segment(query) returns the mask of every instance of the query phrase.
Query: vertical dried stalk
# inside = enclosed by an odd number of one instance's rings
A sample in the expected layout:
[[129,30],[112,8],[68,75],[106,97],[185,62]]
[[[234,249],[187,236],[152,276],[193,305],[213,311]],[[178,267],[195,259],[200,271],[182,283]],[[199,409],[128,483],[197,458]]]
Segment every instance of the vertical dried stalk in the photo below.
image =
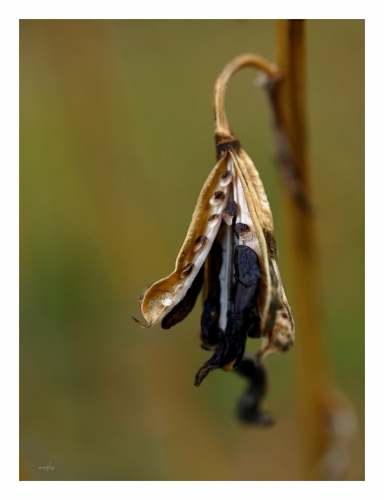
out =
[[[320,287],[315,226],[315,218],[288,193],[284,191],[283,196],[286,236],[285,240],[289,242],[288,254],[293,311],[295,314],[297,335],[296,352],[299,399],[301,403],[302,427],[307,468],[306,479],[338,479],[347,467],[346,438],[354,428],[354,414],[348,408],[343,399],[332,386],[329,373],[329,365],[323,341],[323,330],[320,307]],[[289,142],[296,175],[306,194],[311,194],[307,152],[306,117],[306,71],[305,20],[278,20],[277,25],[277,63],[282,79],[276,86],[274,93],[275,112]]]

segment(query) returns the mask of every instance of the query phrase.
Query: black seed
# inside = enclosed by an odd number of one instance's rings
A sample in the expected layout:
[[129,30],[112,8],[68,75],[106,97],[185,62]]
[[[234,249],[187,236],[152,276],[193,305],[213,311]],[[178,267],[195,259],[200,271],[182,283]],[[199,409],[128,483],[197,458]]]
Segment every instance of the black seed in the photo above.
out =
[[257,306],[255,305],[254,309],[250,310],[246,316],[245,314],[244,323],[249,325],[248,326],[248,337],[253,338],[260,338],[261,336],[261,330],[260,317],[257,312]]
[[210,250],[210,255],[212,255],[215,259],[216,260],[221,260],[222,254],[222,246],[220,242],[219,242],[217,238],[215,238],[215,239]]
[[238,281],[247,287],[252,287],[259,282],[261,273],[260,268],[259,259],[256,253],[249,247],[245,245],[236,245],[234,254],[235,270],[235,276]]
[[224,200],[225,196],[224,192],[222,191],[216,191],[213,196],[214,199],[217,200]]
[[[218,279],[222,263],[222,248],[220,244],[217,239],[215,239],[210,250],[208,257],[208,270],[209,280],[212,282],[208,284],[212,286]],[[209,285],[208,288],[209,290]]]
[[206,241],[207,240],[207,236],[203,235],[199,236],[197,239],[196,237],[195,243],[202,243]]
[[234,274],[235,282],[231,294],[231,311],[228,315],[225,334],[218,328],[217,323],[220,313],[220,284],[219,279],[210,292],[205,303],[201,322],[203,343],[210,345],[217,341],[215,353],[204,365],[196,375],[195,384],[199,385],[211,370],[225,367],[232,364],[234,368],[242,361],[248,329],[254,337],[259,335],[259,320],[254,311],[260,279],[260,267],[257,254],[249,247],[239,244],[235,249],[234,256],[235,270]]
[[249,226],[247,224],[241,223],[237,223],[235,227],[236,233],[239,234],[240,234],[249,230]]
[[226,224],[230,226],[231,224],[232,226],[233,219],[237,214],[237,206],[236,202],[232,201],[230,202],[229,202],[224,212],[223,213],[223,218]]
[[251,238],[252,234],[250,229],[248,225],[243,223],[237,223],[235,226],[235,230],[237,235],[239,239],[248,240]]
[[216,347],[214,355],[200,368],[195,378],[195,385],[199,386],[204,378],[206,377],[211,370],[225,367],[230,364],[234,363],[234,366],[241,361],[244,351],[245,345],[245,340],[239,340],[234,313],[228,314],[226,330],[224,335],[222,335],[221,340],[217,347]]
[[234,252],[235,276],[235,284],[232,290],[232,296],[237,326],[240,338],[245,338],[247,334],[252,337],[260,337],[260,318],[255,314],[255,310],[260,280],[261,273],[259,261],[257,254],[249,247],[244,245],[237,245]]
[[184,278],[186,277],[192,272],[194,265],[193,263],[188,263],[181,271],[181,277]]
[[237,214],[238,207],[236,202],[234,201],[230,201],[227,206],[225,210],[225,212],[228,216],[233,217],[235,217]]
[[222,249],[220,244],[215,240],[209,255],[209,269],[212,275],[210,278],[215,280],[205,302],[203,312],[201,323],[201,340],[203,344],[208,347],[216,347],[214,355],[201,367],[196,376],[194,385],[198,386],[211,370],[225,367],[228,365],[240,362],[245,349],[245,338],[240,339],[238,335],[236,324],[236,320],[232,304],[232,312],[228,315],[225,333],[219,328],[218,323],[220,312],[220,285],[219,276],[222,260]]
[[203,235],[202,235],[197,238],[196,237],[194,251],[198,251],[205,243],[207,239],[207,236]]
[[201,340],[203,345],[208,346],[214,346],[218,344],[222,336],[223,332],[217,325],[220,313],[220,282],[218,279],[217,281],[210,291],[205,301],[201,321]]
[[210,225],[214,225],[215,221],[218,221],[219,217],[220,217],[219,214],[215,214],[211,215],[208,219],[208,224]]
[[210,350],[217,345],[223,332],[218,326],[218,321],[220,313],[220,286],[219,275],[222,263],[222,249],[220,244],[217,239],[215,239],[210,250],[206,263],[206,267],[204,287],[209,291],[204,303],[203,311],[201,321],[200,341],[202,347]]
[[244,377],[248,380],[248,386],[245,393],[238,403],[237,410],[238,418],[245,423],[263,426],[271,426],[274,422],[273,418],[267,413],[261,409],[261,404],[267,392],[267,374],[264,367],[248,354],[245,354],[241,362],[236,369],[235,372]]
[[163,319],[161,324],[162,328],[166,329],[170,328],[184,319],[194,307],[197,298],[201,290],[204,279],[204,264],[199,271],[191,286],[188,290],[185,296]]
[[227,185],[231,182],[232,178],[232,175],[230,171],[226,171],[222,173],[221,178],[221,185]]

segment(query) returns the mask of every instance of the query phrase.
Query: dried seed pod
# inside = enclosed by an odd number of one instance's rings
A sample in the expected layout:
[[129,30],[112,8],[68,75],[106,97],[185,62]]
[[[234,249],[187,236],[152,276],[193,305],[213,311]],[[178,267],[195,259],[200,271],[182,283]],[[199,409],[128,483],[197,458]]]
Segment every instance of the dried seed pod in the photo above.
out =
[[[221,289],[221,309],[218,328],[226,334],[227,330],[226,323],[231,301],[235,300],[238,313],[234,313],[243,336],[245,328],[252,337],[264,337],[258,356],[263,357],[269,354],[287,350],[292,345],[294,338],[294,323],[281,281],[276,261],[276,246],[273,236],[273,222],[268,202],[259,176],[252,162],[240,146],[235,151],[229,147],[224,152],[205,184],[199,197],[187,236],[176,262],[176,269],[170,276],[153,284],[145,293],[141,302],[142,314],[148,322],[147,327],[151,326],[162,320],[184,297],[208,255],[217,235],[223,218],[236,217],[242,221],[236,223],[235,230],[240,242],[251,249],[257,255],[260,275],[257,294],[255,285],[252,291],[255,303],[253,307],[240,305],[240,298],[245,292],[238,283],[236,295],[230,299],[230,278],[228,274],[234,272],[234,251],[231,247],[232,238],[229,231],[225,239],[226,243],[225,260],[221,269],[221,280],[227,282]],[[218,188],[223,180],[228,178],[227,172],[231,173],[231,182],[225,193]],[[215,213],[212,213],[211,199],[220,200],[220,204],[215,206]],[[228,203],[229,195],[234,199]]]
[[[198,386],[211,370],[219,368],[230,370],[234,368],[250,380],[250,385],[239,407],[239,415],[245,421],[266,425],[272,421],[260,408],[260,403],[265,394],[266,386],[266,377],[264,369],[260,363],[262,357],[272,353],[283,352],[292,345],[294,338],[294,324],[290,309],[282,284],[276,260],[277,252],[273,232],[273,222],[270,207],[258,172],[229,127],[223,105],[223,98],[227,80],[238,69],[249,64],[259,66],[271,77],[277,74],[261,57],[246,55],[234,60],[226,67],[216,83],[214,96],[215,118],[216,123],[215,136],[218,161],[204,185],[197,202],[186,238],[177,258],[174,272],[150,286],[143,295],[140,305],[147,324],[142,326],[149,327],[161,322],[164,328],[169,328],[184,318],[192,308],[200,289],[203,272],[205,301],[201,323],[201,344],[210,349],[214,349],[214,353],[198,372],[194,382]],[[256,361],[244,356],[246,337],[262,337],[262,343]],[[205,272],[201,268],[206,260]]]
[[[237,314],[242,336],[247,329],[249,336],[256,337],[263,336],[263,343],[259,353],[259,357],[280,351],[284,351],[292,345],[294,333],[294,324],[278,272],[274,239],[272,217],[268,210],[269,206],[258,175],[250,176],[251,181],[246,182],[246,171],[253,165],[241,148],[237,154],[229,149],[231,157],[228,168],[236,174],[234,182],[234,196],[238,204],[238,211],[241,215],[242,222],[236,225],[237,233],[243,243],[253,249],[259,258],[260,272],[260,293],[254,292],[256,296],[254,307],[250,305]],[[261,213],[261,217],[254,211],[257,207]],[[247,162],[242,163],[242,155]],[[222,314],[225,318],[226,313],[224,309]],[[221,302],[227,302],[224,298]],[[250,203],[251,199],[255,203]]]
[[[222,219],[222,214],[226,205],[228,193],[225,193],[224,199],[221,205],[215,206],[215,213],[211,213],[212,207],[209,201],[219,189],[221,177],[226,170],[227,164],[226,159],[220,159],[204,185],[197,202],[187,236],[177,258],[174,272],[167,277],[156,282],[147,289],[141,301],[141,310],[147,324],[142,327],[151,327],[159,322],[183,299],[204,262],[214,241]],[[193,268],[186,277],[185,269],[188,264],[193,264]],[[197,253],[196,247],[200,242],[202,245]],[[205,235],[206,239],[198,239]],[[134,318],[136,322],[140,324],[138,320]]]

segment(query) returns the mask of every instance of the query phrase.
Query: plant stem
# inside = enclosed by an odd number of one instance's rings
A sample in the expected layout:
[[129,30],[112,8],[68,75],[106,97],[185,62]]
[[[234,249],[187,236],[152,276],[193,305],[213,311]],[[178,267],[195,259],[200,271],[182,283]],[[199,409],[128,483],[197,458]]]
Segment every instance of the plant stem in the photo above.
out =
[[[288,271],[291,286],[289,291],[297,332],[295,350],[298,384],[299,409],[301,414],[301,425],[305,455],[306,479],[330,479],[333,471],[320,471],[319,466],[326,453],[335,442],[335,417],[344,411],[340,408],[345,404],[331,385],[329,363],[323,339],[324,328],[322,323],[321,306],[321,292],[318,262],[318,248],[315,226],[315,219],[308,210],[304,210],[284,189],[282,195],[283,201],[284,225],[286,233],[284,240],[288,242],[288,260],[290,264]],[[305,20],[278,20],[277,25],[277,65],[282,78],[275,88],[276,112],[290,144],[297,175],[307,195],[311,193],[311,186],[308,163],[306,100],[306,47],[305,43],[306,29]]]

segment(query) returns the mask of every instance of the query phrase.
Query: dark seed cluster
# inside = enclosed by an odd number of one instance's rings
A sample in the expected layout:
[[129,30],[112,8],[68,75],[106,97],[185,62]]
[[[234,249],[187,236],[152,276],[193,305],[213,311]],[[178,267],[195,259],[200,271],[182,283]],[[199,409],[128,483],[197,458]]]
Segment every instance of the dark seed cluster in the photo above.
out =
[[[201,332],[200,343],[203,348],[214,352],[210,359],[197,371],[194,385],[199,386],[206,376],[214,369],[233,370],[248,380],[248,385],[245,393],[238,406],[238,416],[243,422],[269,426],[273,420],[259,408],[266,393],[267,381],[265,369],[257,358],[244,354],[247,337],[260,337],[260,319],[256,305],[260,286],[261,272],[258,255],[251,247],[246,245],[253,237],[252,229],[246,224],[241,222],[235,223],[238,216],[238,205],[234,200],[230,200],[222,213],[222,223],[209,251],[206,261],[207,265],[201,267],[183,298],[162,320],[162,327],[167,330],[184,319],[192,309],[205,281],[206,296],[201,319]],[[194,240],[193,252],[199,252],[209,240],[209,231],[219,223],[221,217],[218,213],[214,213],[207,218],[208,236],[203,234]],[[208,203],[214,207],[223,203],[226,198],[225,191],[217,190],[211,196]],[[180,271],[181,279],[187,278],[194,270],[195,264],[188,261]],[[232,172],[226,171],[221,175],[220,186],[228,186],[232,181]]]
[[258,334],[259,319],[255,312],[255,306],[260,280],[260,268],[258,256],[250,247],[243,245],[236,245],[234,252],[234,282],[231,288],[230,299],[228,306],[226,327],[224,332],[218,325],[221,305],[220,281],[218,276],[205,301],[201,323],[202,343],[207,346],[216,348],[214,354],[196,374],[195,385],[199,385],[208,373],[213,369],[225,367],[232,364],[235,368],[243,357],[246,339],[249,332],[254,336]]

